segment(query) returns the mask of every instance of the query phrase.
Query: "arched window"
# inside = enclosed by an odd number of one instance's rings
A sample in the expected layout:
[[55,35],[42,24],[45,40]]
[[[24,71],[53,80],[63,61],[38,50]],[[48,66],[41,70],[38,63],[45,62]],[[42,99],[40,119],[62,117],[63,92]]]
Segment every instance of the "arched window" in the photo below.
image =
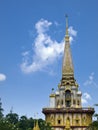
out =
[[61,120],[59,118],[58,123],[59,124],[61,124]]
[[71,94],[70,90],[66,90],[65,93],[65,101],[66,107],[70,107],[71,105]]
[[73,101],[73,105],[77,104],[76,103],[75,98]]
[[79,122],[79,118],[77,114],[76,116],[76,123],[78,126]]
[[63,105],[63,98],[61,101],[61,105]]
[[80,105],[80,101],[78,99],[77,103],[78,107]]
[[61,101],[57,100],[57,105],[58,109],[60,106],[60,102]]
[[60,125],[62,121],[61,120],[60,114],[57,119],[58,126],[59,125]]

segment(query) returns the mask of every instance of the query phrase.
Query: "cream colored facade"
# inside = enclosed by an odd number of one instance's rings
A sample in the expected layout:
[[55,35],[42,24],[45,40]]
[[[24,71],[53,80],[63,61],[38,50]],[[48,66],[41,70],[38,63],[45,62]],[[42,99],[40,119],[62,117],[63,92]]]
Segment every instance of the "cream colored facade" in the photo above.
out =
[[82,107],[81,99],[82,93],[83,92],[79,91],[78,85],[74,77],[74,70],[72,58],[70,46],[70,44],[68,32],[68,22],[66,17],[66,29],[65,44],[63,60],[62,71],[62,78],[60,84],[58,85],[58,89],[56,92],[52,92],[50,96],[50,106],[47,108],[43,108],[43,112],[45,115],[46,121],[51,123],[51,124],[54,129],[55,130],[86,130],[86,128],[92,121],[92,116],[94,112],[94,109],[89,107],[87,108]]
[[[52,112],[47,114],[46,117],[46,121],[51,123],[51,124],[55,129],[56,130],[68,130],[66,129],[71,130],[85,130],[85,129],[92,121],[91,113],[90,112],[91,112],[92,108],[89,112],[90,113],[82,113],[80,111],[77,113],[75,109],[72,113],[70,110],[68,110],[62,111],[62,109],[60,109],[57,113],[57,111],[53,113],[53,110]],[[88,110],[87,108],[86,110]],[[83,110],[81,111],[83,112]],[[59,112],[61,113],[58,113]]]

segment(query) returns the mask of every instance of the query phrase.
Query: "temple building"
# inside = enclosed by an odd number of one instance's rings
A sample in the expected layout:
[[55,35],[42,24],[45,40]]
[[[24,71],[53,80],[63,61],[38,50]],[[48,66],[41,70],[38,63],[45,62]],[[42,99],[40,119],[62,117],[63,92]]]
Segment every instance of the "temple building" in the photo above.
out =
[[44,107],[42,111],[45,115],[45,120],[50,123],[54,130],[86,130],[87,126],[89,126],[90,123],[92,123],[92,116],[94,113],[94,108],[88,107],[82,107],[81,99],[82,93],[83,92],[79,91],[79,87],[74,77],[74,70],[72,58],[70,44],[68,29],[68,19],[66,16],[66,27],[65,44],[64,53],[63,57],[62,72],[62,77],[60,82],[58,86],[58,90],[56,92],[52,92],[50,95],[50,103],[49,107],[45,108]]

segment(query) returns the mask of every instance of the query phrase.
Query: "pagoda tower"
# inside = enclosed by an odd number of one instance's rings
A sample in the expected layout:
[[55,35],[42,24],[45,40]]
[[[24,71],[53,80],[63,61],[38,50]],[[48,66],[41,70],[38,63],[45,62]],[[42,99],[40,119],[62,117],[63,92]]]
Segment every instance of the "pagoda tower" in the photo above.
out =
[[55,130],[86,130],[87,126],[89,126],[90,123],[92,123],[92,116],[94,113],[94,108],[88,107],[82,107],[81,98],[82,94],[80,90],[79,92],[79,87],[74,77],[74,70],[72,58],[70,44],[68,29],[68,17],[66,17],[66,27],[65,44],[64,53],[63,57],[62,72],[62,78],[60,84],[58,85],[58,89],[56,92],[52,92],[50,95],[50,103],[49,107],[45,108],[44,107],[42,111],[45,115],[45,119],[47,123],[48,121],[54,129]]

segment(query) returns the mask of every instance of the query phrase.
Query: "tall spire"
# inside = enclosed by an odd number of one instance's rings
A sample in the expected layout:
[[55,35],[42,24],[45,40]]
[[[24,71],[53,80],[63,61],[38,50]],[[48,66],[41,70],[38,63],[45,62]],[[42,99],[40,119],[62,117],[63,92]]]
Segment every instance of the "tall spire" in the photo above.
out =
[[64,54],[63,59],[62,72],[62,81],[63,85],[67,83],[64,83],[66,78],[68,78],[70,75],[74,80],[74,71],[72,59],[71,51],[70,47],[70,43],[68,29],[68,17],[66,14],[66,29],[65,42]]

